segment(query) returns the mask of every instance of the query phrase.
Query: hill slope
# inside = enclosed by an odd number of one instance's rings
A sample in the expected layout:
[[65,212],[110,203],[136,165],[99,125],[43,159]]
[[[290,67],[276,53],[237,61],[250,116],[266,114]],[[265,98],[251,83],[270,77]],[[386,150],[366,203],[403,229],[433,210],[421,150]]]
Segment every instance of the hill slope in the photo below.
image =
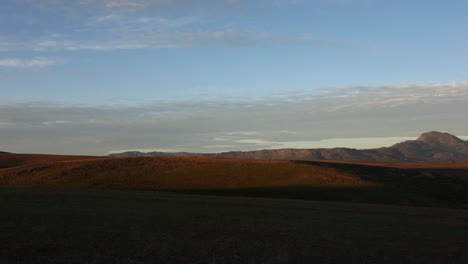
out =
[[138,157],[136,158],[108,158],[50,162],[42,164],[32,164],[0,169],[0,186],[94,188],[139,189],[174,191],[204,194],[233,195],[290,198],[335,201],[348,201],[372,203],[436,206],[468,206],[468,164],[459,164],[456,168],[451,165],[443,165],[430,168],[398,168],[378,165],[319,162],[304,162],[193,157]]
[[242,188],[288,186],[370,186],[376,185],[345,172],[332,168],[306,164],[301,164],[285,161],[245,160],[239,159],[226,159],[199,157],[139,157],[135,158],[118,158],[96,159],[62,162],[50,162],[42,164],[28,164],[0,170],[0,185],[27,186],[124,188],[145,189],[195,189]]
[[20,154],[0,153],[0,169],[22,166],[37,165],[56,162],[67,161],[86,160],[90,160],[101,159],[101,157],[83,156],[59,155],[54,155],[32,154]]

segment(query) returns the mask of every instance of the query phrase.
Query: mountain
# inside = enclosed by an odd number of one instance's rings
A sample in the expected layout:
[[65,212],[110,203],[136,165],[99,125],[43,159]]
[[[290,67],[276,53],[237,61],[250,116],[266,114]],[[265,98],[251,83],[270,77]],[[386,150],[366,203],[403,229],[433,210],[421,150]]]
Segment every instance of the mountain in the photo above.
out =
[[107,155],[110,157],[152,157],[173,156],[199,156],[203,154],[194,153],[182,152],[167,153],[169,152],[150,152],[146,153],[138,151],[128,151],[126,152],[118,153],[114,153]]
[[108,155],[114,157],[156,156],[201,156],[231,158],[256,159],[293,160],[304,160],[308,161],[327,160],[342,160],[394,162],[451,162],[468,161],[468,142],[460,139],[450,134],[434,131],[424,133],[415,140],[411,140],[399,143],[389,147],[361,150],[350,148],[310,149],[283,149],[248,151],[236,151],[220,153],[213,153],[207,154],[182,152],[176,153],[152,152],[147,153],[137,152],[127,152]]
[[443,162],[448,162],[468,160],[468,142],[462,140],[450,134],[433,131],[422,134],[418,139],[396,144],[388,148],[384,148],[380,149],[380,153],[386,154],[392,151],[400,158],[396,161],[420,161]]

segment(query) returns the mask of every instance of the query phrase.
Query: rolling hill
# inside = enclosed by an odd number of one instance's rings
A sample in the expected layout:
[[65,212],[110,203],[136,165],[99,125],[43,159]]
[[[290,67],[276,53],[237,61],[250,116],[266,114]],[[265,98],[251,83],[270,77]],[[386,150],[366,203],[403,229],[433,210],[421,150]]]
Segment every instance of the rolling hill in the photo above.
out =
[[32,154],[18,154],[4,153],[0,153],[0,169],[15,167],[21,166],[40,165],[50,163],[63,161],[86,160],[100,159],[100,157],[84,156],[60,155],[54,155]]
[[40,155],[35,159],[29,155],[9,154],[15,156],[17,160],[25,160],[22,164],[0,169],[0,186],[17,187],[89,188],[112,189],[131,189],[173,191],[186,193],[304,199],[313,200],[339,201],[410,205],[464,207],[468,206],[468,163],[442,164],[421,164],[363,163],[268,160],[238,159],[199,157],[150,157],[110,158],[51,156]]

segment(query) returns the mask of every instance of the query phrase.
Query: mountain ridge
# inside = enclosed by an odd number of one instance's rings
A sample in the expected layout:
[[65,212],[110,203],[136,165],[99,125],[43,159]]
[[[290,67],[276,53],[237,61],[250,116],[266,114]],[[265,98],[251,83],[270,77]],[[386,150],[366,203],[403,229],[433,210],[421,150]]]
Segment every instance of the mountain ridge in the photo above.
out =
[[176,153],[152,152],[147,153],[135,151],[111,154],[107,156],[114,157],[160,156],[199,156],[229,158],[258,159],[293,160],[319,161],[322,160],[345,160],[395,162],[451,162],[468,161],[468,142],[448,133],[433,131],[421,134],[417,139],[397,143],[389,147],[385,147],[370,149],[360,149],[339,147],[335,148],[299,149],[286,148],[284,149],[268,149],[252,151],[234,151],[218,153],[196,153],[180,152]]

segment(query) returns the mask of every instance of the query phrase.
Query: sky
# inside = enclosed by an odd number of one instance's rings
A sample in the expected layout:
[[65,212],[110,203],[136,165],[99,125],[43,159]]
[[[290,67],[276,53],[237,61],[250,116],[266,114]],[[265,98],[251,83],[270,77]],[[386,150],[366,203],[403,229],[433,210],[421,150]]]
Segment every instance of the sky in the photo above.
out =
[[281,148],[347,147],[364,148],[387,146],[403,140],[414,139],[424,132],[435,130],[462,136],[468,135],[468,37],[466,33],[468,2],[453,0],[404,0],[112,0],[1,0],[0,5],[0,152],[102,155],[127,150],[212,152]]

